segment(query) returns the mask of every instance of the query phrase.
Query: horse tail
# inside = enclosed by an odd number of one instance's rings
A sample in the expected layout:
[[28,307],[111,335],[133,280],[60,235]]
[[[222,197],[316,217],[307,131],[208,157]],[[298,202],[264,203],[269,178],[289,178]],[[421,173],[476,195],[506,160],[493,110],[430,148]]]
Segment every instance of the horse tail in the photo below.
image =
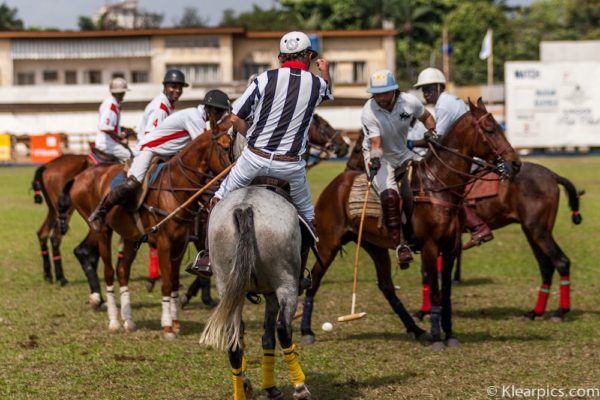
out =
[[43,180],[43,173],[45,170],[45,165],[42,165],[36,169],[32,183],[32,188],[34,192],[34,204],[42,204],[43,202],[42,192],[44,191]]
[[256,256],[256,238],[254,228],[253,210],[250,206],[244,209],[240,208],[235,209],[234,216],[238,232],[238,240],[234,264],[229,274],[223,295],[216,309],[208,320],[200,340],[201,343],[221,349],[230,349],[234,350],[241,346],[240,337],[242,322],[242,310],[246,293],[255,270]]
[[59,218],[58,216],[59,224],[59,228],[62,235],[66,234],[69,228],[67,219],[68,217],[68,212],[72,205],[70,191],[74,183],[74,177],[73,179],[68,180],[63,187],[61,194],[58,201],[58,208]]
[[573,183],[568,179],[558,175],[556,175],[557,182],[564,187],[567,195],[568,196],[569,206],[572,212],[572,222],[577,225],[582,222],[582,217],[579,210],[579,205],[580,197],[586,192],[582,191],[578,192],[575,187]]

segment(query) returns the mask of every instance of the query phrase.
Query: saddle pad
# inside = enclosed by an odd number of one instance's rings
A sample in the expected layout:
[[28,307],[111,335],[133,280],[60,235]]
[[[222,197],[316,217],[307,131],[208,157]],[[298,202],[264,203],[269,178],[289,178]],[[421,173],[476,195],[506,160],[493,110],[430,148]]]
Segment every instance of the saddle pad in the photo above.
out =
[[101,150],[95,149],[90,152],[87,155],[94,165],[103,164],[113,164],[121,162],[117,158],[113,156],[100,151]]
[[[350,218],[360,218],[364,202],[366,190],[368,186],[367,181],[367,174],[360,174],[355,179],[352,186],[348,200],[347,211]],[[375,217],[381,219],[382,213],[381,205],[379,197],[372,187],[368,197],[368,201],[366,211],[366,217]]]
[[115,189],[114,188],[123,183],[126,182],[127,178],[124,172],[120,172],[113,178],[110,184],[110,189],[111,191]]
[[472,183],[466,186],[465,191],[467,194],[465,200],[469,201],[473,201],[484,198],[491,197],[498,195],[499,189],[499,177],[497,173],[490,172],[480,177],[483,179],[479,179]]
[[150,188],[158,178],[162,170],[167,164],[164,160],[158,157],[154,157],[151,161],[150,165],[143,181],[141,190],[138,193],[136,200],[137,209],[139,209],[142,205]]

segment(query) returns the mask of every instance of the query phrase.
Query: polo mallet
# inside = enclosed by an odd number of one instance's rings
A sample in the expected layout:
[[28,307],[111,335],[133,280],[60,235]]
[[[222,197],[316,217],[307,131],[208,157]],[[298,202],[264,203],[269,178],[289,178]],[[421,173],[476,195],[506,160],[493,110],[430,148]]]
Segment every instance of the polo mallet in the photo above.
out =
[[351,321],[363,318],[367,312],[355,313],[356,297],[357,288],[358,268],[360,250],[360,246],[362,238],[364,223],[368,201],[369,196],[372,185],[372,179],[368,179],[368,183],[364,201],[361,213],[361,216],[359,225],[358,238],[356,244],[356,249],[354,267],[354,275],[352,295],[351,313],[350,314],[338,317],[338,322],[342,322]]
[[[149,233],[156,233],[160,228],[163,224],[167,222],[175,216],[180,210],[185,208],[199,197],[203,193],[221,178],[225,175],[232,169],[236,162],[233,162],[201,188],[189,198],[189,199],[179,206],[163,219],[155,225],[150,228]],[[142,235],[142,236],[136,243],[136,245],[147,241],[148,235],[148,231]]]

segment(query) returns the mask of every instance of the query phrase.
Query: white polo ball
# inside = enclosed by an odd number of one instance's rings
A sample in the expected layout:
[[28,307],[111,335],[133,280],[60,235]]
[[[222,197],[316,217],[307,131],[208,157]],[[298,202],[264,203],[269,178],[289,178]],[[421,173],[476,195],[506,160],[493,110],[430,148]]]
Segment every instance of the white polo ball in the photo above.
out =
[[331,332],[333,330],[333,326],[332,323],[328,322],[324,322],[322,326],[322,330],[326,332]]

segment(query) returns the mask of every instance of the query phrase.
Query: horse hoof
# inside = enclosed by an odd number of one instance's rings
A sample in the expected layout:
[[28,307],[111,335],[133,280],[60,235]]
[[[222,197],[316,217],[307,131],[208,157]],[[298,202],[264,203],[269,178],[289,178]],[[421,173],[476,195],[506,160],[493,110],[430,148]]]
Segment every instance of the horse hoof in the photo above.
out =
[[419,334],[415,333],[415,337],[417,341],[424,344],[428,344],[432,342],[433,338],[431,334],[429,332],[425,331],[423,331],[423,332]]
[[44,280],[49,283],[53,283],[53,277],[50,275],[44,275]]
[[176,335],[180,335],[181,331],[181,325],[179,320],[173,320],[172,325],[172,330]]
[[425,316],[429,314],[429,312],[421,311],[423,310],[419,310],[414,313],[413,312],[413,317],[419,320],[419,321],[423,321]]
[[245,376],[243,378],[244,392],[247,399],[252,399],[253,397],[253,390],[251,382],[249,378]]
[[270,400],[280,400],[284,399],[283,393],[276,387],[265,389],[266,393],[267,391],[267,399]]
[[125,332],[129,333],[134,332],[135,332],[137,328],[135,323],[134,321],[129,319],[130,320],[125,320],[123,325],[124,327]]
[[177,335],[173,332],[173,328],[170,326],[166,327],[163,327],[163,338],[168,341],[172,341],[176,339],[177,337]]
[[433,351],[437,352],[441,351],[445,349],[445,345],[443,341],[436,341],[432,343],[431,347]]
[[121,328],[120,323],[116,320],[112,320],[110,321],[108,326],[109,332],[114,333],[115,333],[119,332]]
[[70,282],[65,278],[63,278],[59,280],[59,282],[61,287],[66,287],[70,285]]
[[295,386],[295,390],[293,394],[293,398],[296,400],[306,400],[311,398],[311,395],[306,386],[304,383],[302,383]]
[[189,304],[191,298],[190,298],[185,294],[181,296],[180,300],[180,304],[182,309],[187,305]]
[[212,309],[218,305],[218,302],[213,300],[211,297],[205,298],[203,296],[202,300],[203,304]]
[[529,321],[534,321],[537,317],[541,317],[543,315],[537,314],[537,313],[533,311],[529,311],[523,315],[523,319]]
[[304,344],[308,345],[313,344],[315,343],[316,339],[314,334],[305,334],[307,335],[303,335],[301,339],[301,343]]
[[107,311],[108,307],[106,302],[102,301],[100,305],[94,310],[96,311]]
[[103,302],[101,297],[99,293],[96,292],[92,293],[88,296],[88,303],[92,309],[92,310],[96,310],[100,307]]
[[155,280],[150,278],[146,278],[145,282],[144,280],[144,285],[147,291],[148,292],[152,292],[154,288],[155,284]]
[[446,346],[450,348],[459,347],[460,347],[460,343],[458,339],[454,338],[449,338],[446,342]]

